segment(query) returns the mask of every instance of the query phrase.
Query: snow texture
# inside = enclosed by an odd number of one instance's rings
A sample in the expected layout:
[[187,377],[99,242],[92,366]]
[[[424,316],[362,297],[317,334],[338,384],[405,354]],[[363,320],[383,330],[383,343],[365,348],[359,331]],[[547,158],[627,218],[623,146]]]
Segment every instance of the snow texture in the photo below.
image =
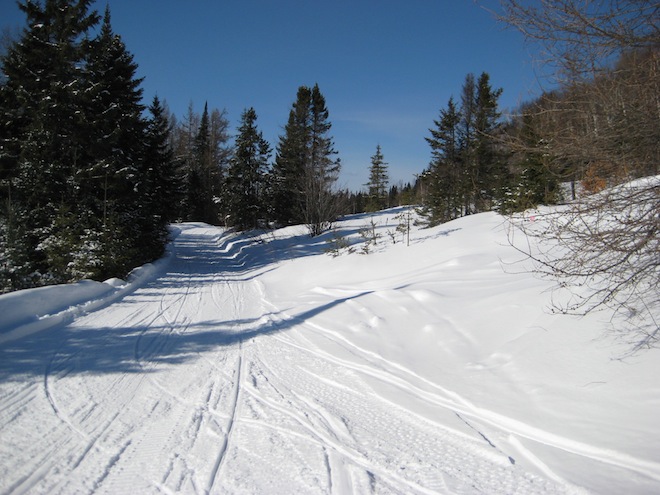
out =
[[[396,231],[402,209],[349,217],[338,224],[334,232],[310,239],[304,226],[240,235],[198,222],[178,225],[167,258],[136,271],[128,281],[90,282],[18,292],[0,297],[0,493],[308,493],[459,494],[608,493],[660,493],[660,430],[658,423],[660,361],[657,348],[629,355],[629,342],[613,337],[607,313],[580,318],[548,314],[549,282],[535,278],[518,263],[519,253],[507,243],[506,220],[492,213],[471,216],[430,229],[413,228],[409,247]],[[360,254],[366,227],[380,235],[366,255]],[[332,257],[324,251],[341,235],[345,241]]]

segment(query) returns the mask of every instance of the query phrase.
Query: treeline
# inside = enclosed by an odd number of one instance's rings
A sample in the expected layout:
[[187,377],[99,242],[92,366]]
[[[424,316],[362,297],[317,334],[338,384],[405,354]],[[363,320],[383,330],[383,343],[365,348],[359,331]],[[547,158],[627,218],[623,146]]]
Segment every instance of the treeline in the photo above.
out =
[[[20,38],[11,45],[2,59],[3,80],[0,87],[0,169],[2,212],[0,219],[0,291],[75,280],[125,275],[130,268],[160,256],[166,239],[166,224],[170,219],[163,204],[173,182],[173,171],[167,168],[167,130],[163,123],[162,109],[156,99],[150,107],[150,117],[146,118],[134,60],[119,36],[112,31],[109,10],[103,18],[88,10],[89,1],[74,2],[50,1],[43,6],[31,1],[20,5],[28,20]],[[87,34],[100,24],[98,32],[93,38]]]
[[330,132],[329,113],[319,87],[300,86],[271,166],[272,149],[257,128],[257,114],[251,107],[243,113],[234,143],[230,143],[229,124],[224,111],[205,109],[200,116],[191,108],[179,122],[156,96],[145,110],[135,61],[118,34],[113,32],[109,8],[102,17],[90,10],[91,0],[48,0],[41,4],[33,2],[18,3],[28,21],[19,39],[11,43],[1,59],[0,102],[0,292],[88,278],[100,279],[126,275],[131,268],[162,256],[167,239],[167,224],[173,221],[201,221],[244,229],[270,224],[306,223],[312,236],[320,233],[347,207],[349,194],[334,191],[340,167]]
[[229,124],[224,112],[217,110],[209,111],[206,105],[201,116],[190,106],[187,114],[180,123],[175,116],[170,116],[170,139],[171,161],[180,178],[180,189],[170,197],[175,210],[174,221],[202,221],[212,224],[220,224],[242,230],[275,224],[279,225],[306,224],[312,236],[319,234],[342,212],[343,195],[333,188],[341,169],[330,133],[331,125],[325,101],[319,87],[299,87],[283,134],[280,138],[272,165],[273,150],[258,127],[255,108],[247,108],[241,116],[236,136],[231,144],[228,132]]
[[[576,198],[578,184],[584,194],[594,193],[625,180],[657,174],[660,155],[660,115],[658,111],[659,51],[656,46],[630,49],[620,54],[607,69],[564,84],[523,105],[512,116],[502,119],[497,101],[502,89],[493,89],[485,72],[475,81],[473,74],[467,74],[458,103],[452,96],[430,130],[431,163],[420,177],[419,200],[430,225],[473,213],[491,210],[507,213],[523,210],[541,204],[551,204]],[[570,184],[570,188],[561,189],[560,184]]]
[[306,224],[311,235],[321,234],[340,215],[416,203],[432,225],[469,214],[492,210],[505,213],[563,200],[559,185],[568,181],[594,192],[613,181],[658,172],[658,45],[635,46],[620,53],[607,70],[575,79],[522,106],[516,114],[503,119],[497,102],[503,90],[493,87],[488,74],[466,76],[457,98],[451,97],[429,130],[430,164],[413,183],[391,185],[384,151],[378,144],[369,168],[369,181],[362,191],[337,191],[336,186],[341,164],[332,141],[328,107],[318,85],[298,87],[285,127],[274,150],[262,136],[253,107],[244,110],[233,140],[225,111],[204,107],[201,115],[190,105],[186,114],[178,119],[157,96],[145,109],[136,64],[119,35],[113,32],[108,8],[103,17],[90,10],[91,0],[47,0],[41,4],[26,1],[19,5],[28,18],[23,32],[0,59],[2,70],[0,81],[0,292],[85,278],[101,279],[124,275],[134,267],[163,255],[170,221],[200,221],[242,229],[274,225]]

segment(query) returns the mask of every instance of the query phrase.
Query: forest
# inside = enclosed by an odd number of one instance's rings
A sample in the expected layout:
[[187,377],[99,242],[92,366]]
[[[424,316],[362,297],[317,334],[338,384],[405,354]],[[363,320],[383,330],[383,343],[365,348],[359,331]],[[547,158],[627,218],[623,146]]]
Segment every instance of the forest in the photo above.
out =
[[[466,74],[463,85],[428,126],[429,164],[410,184],[389,184],[386,151],[378,144],[371,159],[368,182],[361,191],[340,190],[336,185],[342,165],[333,141],[329,108],[318,84],[298,86],[278,143],[267,143],[259,129],[256,109],[245,108],[233,139],[226,111],[205,106],[200,115],[191,104],[185,116],[174,116],[159,97],[144,103],[136,62],[121,36],[113,31],[110,8],[102,15],[90,9],[91,0],[47,0],[43,3],[19,2],[27,20],[22,33],[7,46],[0,61],[0,293],[44,285],[124,276],[134,267],[162,256],[168,237],[168,223],[198,221],[243,230],[304,223],[313,237],[325,231],[342,215],[408,204],[416,204],[429,226],[488,210],[509,214],[544,205],[572,201],[635,178],[658,174],[660,130],[659,34],[653,2],[623,2],[628,8],[615,10],[612,2],[601,2],[600,10],[583,12],[575,1],[549,2],[532,9],[514,0],[502,0],[502,21],[521,30],[528,38],[552,48],[557,77],[556,88],[520,106],[514,114],[503,118],[497,101],[503,90],[494,86],[488,73]],[[643,249],[656,249],[658,220],[652,216],[639,235],[650,240]],[[659,204],[657,187],[650,196],[651,206]]]

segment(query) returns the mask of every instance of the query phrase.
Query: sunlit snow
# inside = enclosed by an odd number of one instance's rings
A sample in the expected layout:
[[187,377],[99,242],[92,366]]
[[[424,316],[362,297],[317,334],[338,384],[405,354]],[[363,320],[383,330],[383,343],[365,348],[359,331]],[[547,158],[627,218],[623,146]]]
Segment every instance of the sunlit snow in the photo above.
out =
[[[659,350],[651,349],[630,354],[631,342],[612,332],[611,314],[599,313],[582,318],[549,314],[552,282],[531,275],[507,240],[507,221],[494,213],[477,214],[430,229],[412,228],[409,247],[397,227],[403,208],[345,218],[325,235],[311,239],[303,226],[243,235],[198,223],[176,225],[168,257],[135,272],[128,283],[116,280],[26,291],[0,297],[0,493],[462,493],[506,494],[557,493],[660,493]],[[380,236],[363,255],[366,228]],[[343,237],[346,241],[336,257],[325,252]]]

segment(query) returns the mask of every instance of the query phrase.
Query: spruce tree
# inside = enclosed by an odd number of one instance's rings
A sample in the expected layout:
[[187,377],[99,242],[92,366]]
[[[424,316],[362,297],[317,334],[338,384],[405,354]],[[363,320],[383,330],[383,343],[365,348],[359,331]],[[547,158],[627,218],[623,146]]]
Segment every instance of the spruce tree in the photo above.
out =
[[212,217],[212,189],[210,181],[210,175],[212,152],[211,148],[208,104],[205,103],[198,130],[194,140],[193,149],[193,160],[189,178],[188,191],[190,208],[190,214],[189,219],[211,223],[217,223],[217,218]]
[[430,129],[431,137],[426,139],[431,148],[432,158],[427,175],[427,193],[424,199],[425,212],[432,225],[459,217],[465,202],[463,195],[464,189],[462,185],[462,163],[460,158],[458,136],[458,128],[461,117],[453,98],[451,96],[445,109],[441,110],[439,120],[434,120],[435,128]]
[[285,224],[305,223],[312,235],[317,235],[327,228],[339,213],[338,198],[333,189],[340,169],[340,161],[334,157],[336,153],[332,139],[329,134],[331,126],[325,100],[317,84],[312,89],[302,85],[298,90],[296,102],[290,112],[284,135],[280,137],[275,163],[269,179],[270,202],[273,218],[280,223]]
[[[21,265],[34,274],[28,284],[67,282],[89,277],[124,276],[132,267],[150,260],[162,252],[164,239],[161,228],[154,223],[150,201],[150,181],[145,163],[145,122],[142,115],[140,80],[135,76],[137,67],[121,39],[112,31],[109,9],[97,36],[90,39],[89,32],[99,21],[99,15],[87,12],[91,1],[48,0],[42,5],[32,1],[18,4],[27,16],[27,26],[20,41],[12,45],[2,63],[6,78],[1,87],[0,108],[3,133],[0,160],[12,198],[8,218],[14,234],[3,238],[14,245],[1,252],[22,253]],[[26,286],[25,280],[15,273],[10,276],[14,289]],[[6,266],[18,266],[15,259]]]
[[228,147],[224,146],[229,138],[227,131],[228,123],[223,112],[216,110],[210,112],[206,103],[201,118],[192,110],[192,102],[189,107],[188,114],[179,133],[179,155],[184,179],[183,218],[192,221],[202,221],[212,224],[218,224],[221,214],[220,205],[223,183],[223,169],[230,155]]
[[[112,29],[109,9],[106,10],[99,35],[90,44],[90,54],[87,66],[90,101],[90,152],[86,170],[82,171],[80,176],[82,196],[80,204],[94,200],[101,201],[102,207],[97,217],[102,219],[102,234],[103,270],[101,277],[126,273],[134,266],[151,260],[161,254],[163,249],[162,229],[153,219],[151,180],[145,159],[145,136],[147,123],[143,117],[141,79],[136,77],[137,66],[122,40]],[[89,206],[92,211],[96,209],[93,204]]]
[[274,220],[283,225],[304,223],[305,219],[303,211],[305,203],[304,194],[305,185],[304,181],[305,173],[309,159],[311,90],[305,86],[300,86],[297,92],[297,98],[290,111],[288,121],[278,144],[275,162],[269,180],[269,190],[271,213]]
[[476,175],[474,180],[475,186],[475,204],[477,211],[484,211],[492,209],[496,201],[502,199],[502,191],[507,183],[507,173],[503,158],[499,154],[495,145],[495,134],[499,126],[500,113],[498,109],[498,99],[503,89],[492,89],[489,73],[483,72],[477,82],[475,98],[476,105],[475,120],[475,135],[474,154]]
[[489,75],[483,72],[476,83],[473,73],[467,75],[462,89],[460,113],[461,117],[458,128],[459,146],[462,165],[461,193],[464,199],[463,208],[466,214],[483,211],[493,208],[497,190],[501,190],[501,184],[505,179],[503,162],[496,152],[494,137],[498,124],[499,114],[497,107],[497,101],[503,90],[491,88]]
[[59,256],[74,246],[67,246],[70,240],[85,234],[72,212],[78,192],[75,177],[84,166],[88,150],[87,132],[89,128],[85,81],[81,74],[85,69],[87,53],[86,39],[88,31],[98,23],[98,14],[88,12],[91,0],[68,1],[62,0],[47,0],[44,5],[27,1],[19,3],[19,8],[26,14],[27,22],[20,40],[10,47],[2,63],[6,83],[0,86],[1,120],[3,128],[0,159],[7,182],[7,191],[11,190],[11,216],[15,226],[22,235],[20,239],[15,237],[6,252],[20,254],[22,266],[32,274],[29,281],[22,275],[15,277],[15,289],[26,285],[69,281],[68,266],[71,261]]
[[477,183],[478,168],[475,157],[476,123],[476,87],[473,73],[467,74],[462,88],[460,113],[461,117],[458,128],[459,145],[462,167],[460,185],[460,194],[463,199],[463,210],[465,214],[476,213],[475,196],[475,187]]
[[317,84],[311,90],[309,162],[305,166],[305,186],[304,191],[305,203],[304,208],[305,222],[312,236],[319,235],[330,226],[339,213],[338,199],[333,188],[338,178],[340,167],[340,160],[332,157],[338,153],[334,150],[334,144],[329,134],[331,126],[325,100]]
[[176,220],[178,203],[180,192],[178,183],[179,178],[176,172],[174,156],[171,146],[171,125],[165,107],[155,95],[149,108],[150,118],[148,122],[146,134],[145,167],[148,181],[148,200],[154,215],[159,223],[164,226],[165,224]]
[[271,153],[270,146],[256,126],[257,114],[252,107],[243,112],[233,155],[227,173],[227,205],[230,224],[240,229],[257,228],[259,219],[266,213],[264,204],[265,182],[269,158]]
[[367,185],[368,190],[367,211],[378,211],[387,207],[389,198],[388,193],[388,183],[389,179],[388,170],[388,164],[384,161],[384,157],[382,153],[381,146],[377,144],[376,153],[371,157],[370,176]]

